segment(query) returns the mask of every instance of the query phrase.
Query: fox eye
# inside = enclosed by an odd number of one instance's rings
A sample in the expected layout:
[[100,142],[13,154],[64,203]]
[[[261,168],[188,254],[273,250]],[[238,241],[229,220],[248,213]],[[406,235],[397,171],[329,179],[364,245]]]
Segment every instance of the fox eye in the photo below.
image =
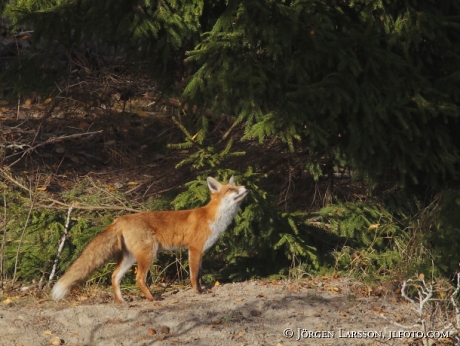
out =
[[232,187],[228,188],[227,192],[235,191],[235,188],[230,188]]

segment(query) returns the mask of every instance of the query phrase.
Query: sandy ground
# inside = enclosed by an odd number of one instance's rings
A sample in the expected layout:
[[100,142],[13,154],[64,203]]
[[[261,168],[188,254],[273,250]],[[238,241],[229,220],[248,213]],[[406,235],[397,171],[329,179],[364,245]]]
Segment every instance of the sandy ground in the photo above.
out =
[[38,300],[26,296],[5,298],[0,306],[0,345],[6,345],[125,345],[236,345],[269,345],[273,346],[304,345],[409,345],[413,339],[405,337],[391,339],[390,332],[405,331],[382,318],[382,314],[400,323],[412,325],[416,317],[409,304],[392,292],[368,297],[365,286],[348,279],[317,278],[296,282],[279,281],[275,282],[252,281],[214,286],[206,294],[198,295],[188,288],[164,293],[160,301],[150,302],[137,296],[130,302],[123,305],[112,303],[111,292],[98,290],[98,299],[93,301],[84,295],[72,294],[63,301],[55,302],[47,298]]

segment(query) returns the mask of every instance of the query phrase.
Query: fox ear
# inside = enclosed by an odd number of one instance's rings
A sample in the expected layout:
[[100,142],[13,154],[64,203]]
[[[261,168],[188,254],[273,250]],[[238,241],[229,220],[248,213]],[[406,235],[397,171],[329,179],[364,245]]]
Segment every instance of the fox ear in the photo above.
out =
[[221,187],[221,185],[217,180],[212,177],[207,177],[207,183],[210,190],[214,193],[220,191]]
[[235,180],[233,174],[230,178],[229,183],[231,185],[236,185]]

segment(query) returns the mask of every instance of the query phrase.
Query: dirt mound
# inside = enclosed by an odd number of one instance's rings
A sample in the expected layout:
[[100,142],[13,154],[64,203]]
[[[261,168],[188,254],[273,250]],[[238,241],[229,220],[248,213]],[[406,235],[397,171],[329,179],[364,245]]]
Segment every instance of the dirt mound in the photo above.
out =
[[49,345],[62,343],[68,345],[230,345],[370,345],[382,343],[390,345],[408,344],[413,339],[406,337],[391,338],[394,332],[404,331],[382,318],[382,314],[400,323],[413,324],[415,316],[410,307],[394,294],[367,297],[360,294],[363,290],[363,285],[348,279],[326,280],[319,278],[295,283],[254,281],[219,285],[214,287],[205,294],[199,295],[188,289],[164,293],[160,301],[150,302],[140,298],[124,305],[113,304],[108,292],[98,292],[99,299],[106,299],[107,303],[101,304],[73,295],[64,301],[13,299],[1,307],[0,314],[1,345]]

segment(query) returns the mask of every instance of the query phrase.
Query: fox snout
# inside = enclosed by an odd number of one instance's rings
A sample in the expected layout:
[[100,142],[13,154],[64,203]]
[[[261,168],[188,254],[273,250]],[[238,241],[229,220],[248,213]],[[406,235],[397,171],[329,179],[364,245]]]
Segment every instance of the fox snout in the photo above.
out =
[[236,195],[234,199],[237,201],[242,200],[249,192],[249,188],[248,190],[245,186],[241,186],[239,190],[239,192],[237,196]]

